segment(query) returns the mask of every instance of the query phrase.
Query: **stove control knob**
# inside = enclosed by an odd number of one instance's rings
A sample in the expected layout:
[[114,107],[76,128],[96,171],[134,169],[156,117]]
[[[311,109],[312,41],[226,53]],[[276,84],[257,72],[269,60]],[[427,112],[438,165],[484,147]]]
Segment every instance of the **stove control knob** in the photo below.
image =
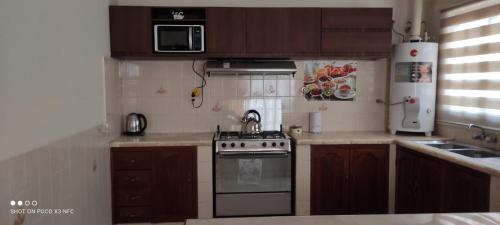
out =
[[286,144],[284,142],[280,142],[280,146],[282,147]]
[[231,147],[235,147],[235,143],[231,143],[231,145],[230,143]]
[[272,144],[273,147],[276,147],[277,144],[274,142]]
[[262,144],[263,147],[266,147],[267,145],[266,141],[265,143],[264,141]]
[[240,145],[243,149],[245,147],[245,143],[241,143]]
[[226,143],[222,143],[221,145],[224,149],[226,147]]

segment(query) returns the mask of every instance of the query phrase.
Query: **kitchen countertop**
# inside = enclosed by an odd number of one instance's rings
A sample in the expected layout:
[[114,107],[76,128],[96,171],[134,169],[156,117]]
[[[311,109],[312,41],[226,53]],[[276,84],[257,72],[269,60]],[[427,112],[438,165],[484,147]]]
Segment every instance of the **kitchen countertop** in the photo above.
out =
[[[324,132],[316,134],[305,132],[299,135],[291,135],[296,141],[298,145],[331,144],[397,144],[422,153],[429,155],[489,174],[500,177],[500,159],[496,158],[482,158],[480,159],[468,157],[420,144],[414,141],[445,140],[451,139],[438,136],[433,136],[429,137],[409,134],[401,135],[394,135],[384,132],[353,131],[351,132]],[[132,136],[121,136],[111,142],[109,147],[141,147],[164,146],[211,146],[214,133],[210,132],[202,133],[179,133],[157,134],[147,134],[143,136],[136,137]]]
[[377,131],[352,131],[348,132],[324,132],[317,134],[306,132],[299,135],[290,134],[296,141],[298,146],[299,145],[332,144],[391,144],[397,141],[406,140],[446,140],[447,138],[436,136],[427,137],[422,135],[413,135],[409,134],[401,135],[393,135],[385,132]]
[[274,225],[278,224],[297,225],[307,225],[311,224],[318,225],[328,225],[332,224],[339,225],[420,225],[446,225],[450,224],[457,225],[469,225],[473,224],[490,225],[496,225],[500,224],[500,213],[448,213],[446,214],[396,214],[374,215],[345,215],[323,216],[296,216],[274,217],[256,217],[234,218],[202,219],[188,219],[185,225]]
[[164,146],[211,146],[214,133],[210,132],[206,132],[202,133],[175,133],[153,134],[147,134],[143,136],[121,136],[114,140],[110,142],[110,147],[141,147]]
[[404,140],[398,140],[397,144],[415,151],[423,153],[438,158],[464,166],[470,168],[499,177],[500,177],[500,158],[473,158],[450,152],[440,149],[428,146],[414,141]]
[[[350,132],[323,132],[320,134],[314,134],[306,132],[299,135],[292,135],[293,138],[297,140],[297,144],[301,145],[320,144],[389,144],[393,143],[397,140],[440,140],[445,138],[437,136],[429,137],[413,135],[392,135],[388,133],[380,131],[377,132],[354,131]],[[111,142],[109,147],[140,147],[163,146],[211,146],[214,133],[210,132],[206,132],[202,133],[159,133],[147,134],[143,136],[121,136]]]

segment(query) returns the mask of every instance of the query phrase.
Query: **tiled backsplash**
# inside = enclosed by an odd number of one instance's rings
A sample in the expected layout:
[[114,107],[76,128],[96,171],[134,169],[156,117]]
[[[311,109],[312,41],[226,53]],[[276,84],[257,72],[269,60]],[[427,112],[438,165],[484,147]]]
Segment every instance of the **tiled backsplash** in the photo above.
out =
[[[304,61],[295,61],[298,69],[297,74],[293,77],[289,75],[275,76],[215,76],[207,77],[207,85],[204,91],[204,103],[199,109],[193,109],[191,101],[191,90],[195,87],[200,85],[200,78],[196,76],[192,69],[192,61],[121,61],[120,66],[120,75],[122,79],[123,103],[123,113],[137,112],[144,113],[149,120],[147,132],[152,133],[185,132],[199,132],[214,131],[217,125],[221,125],[221,129],[240,130],[239,120],[247,109],[257,109],[262,115],[264,129],[277,129],[281,123],[286,127],[293,125],[302,125],[307,131],[308,127],[308,113],[314,111],[322,111],[323,131],[385,130],[385,120],[386,110],[385,106],[375,103],[376,98],[385,99],[387,81],[386,60],[366,61],[358,61],[357,84],[357,96],[353,102],[334,102],[322,101],[310,102],[306,101],[301,92],[303,80],[303,73]],[[202,72],[204,61],[196,61],[196,70]]]
[[[451,138],[457,141],[473,145],[480,146],[496,150],[500,150],[500,142],[494,143],[486,143],[482,141],[472,139],[472,136],[477,135],[480,131],[477,129],[469,129],[464,126],[455,125],[453,124],[449,124],[438,122],[436,125],[436,134],[446,137]],[[487,130],[488,134],[496,136],[499,141],[500,139],[500,132],[494,132]]]

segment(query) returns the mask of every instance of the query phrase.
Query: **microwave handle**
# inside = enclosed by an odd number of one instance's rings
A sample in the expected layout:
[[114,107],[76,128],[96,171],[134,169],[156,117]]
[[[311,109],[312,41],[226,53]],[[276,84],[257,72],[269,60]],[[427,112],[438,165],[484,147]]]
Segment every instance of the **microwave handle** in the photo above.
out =
[[189,50],[193,50],[193,28],[191,25],[189,28],[188,40],[189,42]]

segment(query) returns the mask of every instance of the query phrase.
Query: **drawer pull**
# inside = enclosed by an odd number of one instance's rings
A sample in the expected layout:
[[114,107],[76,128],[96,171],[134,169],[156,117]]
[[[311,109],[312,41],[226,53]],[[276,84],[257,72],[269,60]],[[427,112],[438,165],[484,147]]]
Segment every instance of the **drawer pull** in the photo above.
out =
[[127,216],[130,218],[134,218],[137,217],[137,214],[135,213],[131,213]]
[[129,163],[133,164],[137,161],[135,159],[131,159],[129,162]]
[[130,178],[129,180],[130,182],[135,183],[138,179],[134,177],[135,178]]
[[140,198],[140,196],[136,195],[132,196],[131,195],[129,199],[132,200],[136,200]]

